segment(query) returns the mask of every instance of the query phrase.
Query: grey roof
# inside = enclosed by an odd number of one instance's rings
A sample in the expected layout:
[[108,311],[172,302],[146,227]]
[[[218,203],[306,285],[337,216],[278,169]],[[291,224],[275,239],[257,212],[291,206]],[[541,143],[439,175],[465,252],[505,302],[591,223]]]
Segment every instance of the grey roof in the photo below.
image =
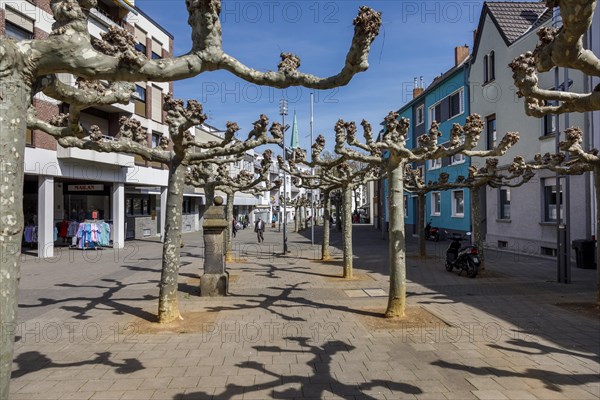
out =
[[492,17],[497,24],[500,31],[508,45],[511,45],[534,26],[537,26],[552,17],[552,11],[546,7],[545,2],[507,2],[485,2]]

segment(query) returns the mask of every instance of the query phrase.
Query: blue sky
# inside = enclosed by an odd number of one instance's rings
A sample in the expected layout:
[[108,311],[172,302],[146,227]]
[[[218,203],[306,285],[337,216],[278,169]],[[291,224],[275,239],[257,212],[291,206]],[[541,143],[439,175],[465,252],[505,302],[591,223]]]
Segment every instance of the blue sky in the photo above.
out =
[[[293,52],[302,59],[301,71],[327,77],[337,73],[342,66],[353,35],[352,21],[360,5],[364,4],[382,12],[383,25],[379,36],[372,46],[369,70],[356,76],[347,86],[333,90],[315,92],[315,135],[324,133],[330,148],[333,140],[333,127],[339,118],[360,122],[364,117],[376,127],[389,111],[398,109],[412,97],[413,77],[424,76],[426,86],[436,77],[454,65],[454,46],[467,44],[472,48],[473,32],[477,25],[483,1],[353,1],[246,1],[224,0],[222,13],[223,43],[225,51],[251,67],[262,71],[276,70],[280,52]],[[301,147],[309,147],[310,95],[311,90],[300,88],[281,90],[255,86],[225,72],[210,72],[189,80],[175,83],[175,96],[186,99],[195,98],[203,103],[211,125],[222,129],[227,121],[236,121],[245,133],[251,128],[251,124],[262,112],[272,119],[280,120],[279,100],[283,95],[289,100],[290,122],[295,109],[297,113]],[[135,4],[175,36],[175,55],[181,55],[190,49],[190,29],[187,23],[187,14],[184,1],[137,0]]]

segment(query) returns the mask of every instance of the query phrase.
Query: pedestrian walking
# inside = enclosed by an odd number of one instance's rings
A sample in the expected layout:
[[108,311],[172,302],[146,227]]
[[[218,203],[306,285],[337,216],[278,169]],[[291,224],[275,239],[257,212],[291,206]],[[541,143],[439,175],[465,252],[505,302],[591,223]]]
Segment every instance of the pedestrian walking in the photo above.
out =
[[237,229],[236,225],[237,225],[235,218],[233,218],[232,221],[232,232],[233,238],[235,238],[237,233]]
[[265,224],[263,220],[259,216],[259,218],[255,224],[255,228],[254,230],[257,234],[258,243],[260,243],[264,242],[264,235],[263,235],[265,228]]

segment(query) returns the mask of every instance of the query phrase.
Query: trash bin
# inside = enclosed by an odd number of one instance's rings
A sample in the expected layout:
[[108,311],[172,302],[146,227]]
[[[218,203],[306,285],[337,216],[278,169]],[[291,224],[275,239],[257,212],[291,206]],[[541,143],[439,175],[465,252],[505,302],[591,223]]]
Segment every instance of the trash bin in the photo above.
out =
[[574,240],[572,244],[572,248],[576,251],[576,264],[577,268],[588,269],[593,269],[597,268],[595,260],[596,258],[596,241],[592,240]]

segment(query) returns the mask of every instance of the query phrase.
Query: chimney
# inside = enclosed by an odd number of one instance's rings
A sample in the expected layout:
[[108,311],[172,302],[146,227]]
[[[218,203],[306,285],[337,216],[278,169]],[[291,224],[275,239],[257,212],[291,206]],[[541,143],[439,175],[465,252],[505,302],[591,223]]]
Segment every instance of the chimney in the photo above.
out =
[[459,66],[462,62],[468,58],[470,53],[468,45],[465,44],[464,46],[459,46],[455,48],[455,66]]
[[424,88],[422,86],[422,82],[423,78],[421,76],[421,85],[419,86],[417,78],[415,76],[414,80],[413,99],[417,97],[423,93],[424,92]]

